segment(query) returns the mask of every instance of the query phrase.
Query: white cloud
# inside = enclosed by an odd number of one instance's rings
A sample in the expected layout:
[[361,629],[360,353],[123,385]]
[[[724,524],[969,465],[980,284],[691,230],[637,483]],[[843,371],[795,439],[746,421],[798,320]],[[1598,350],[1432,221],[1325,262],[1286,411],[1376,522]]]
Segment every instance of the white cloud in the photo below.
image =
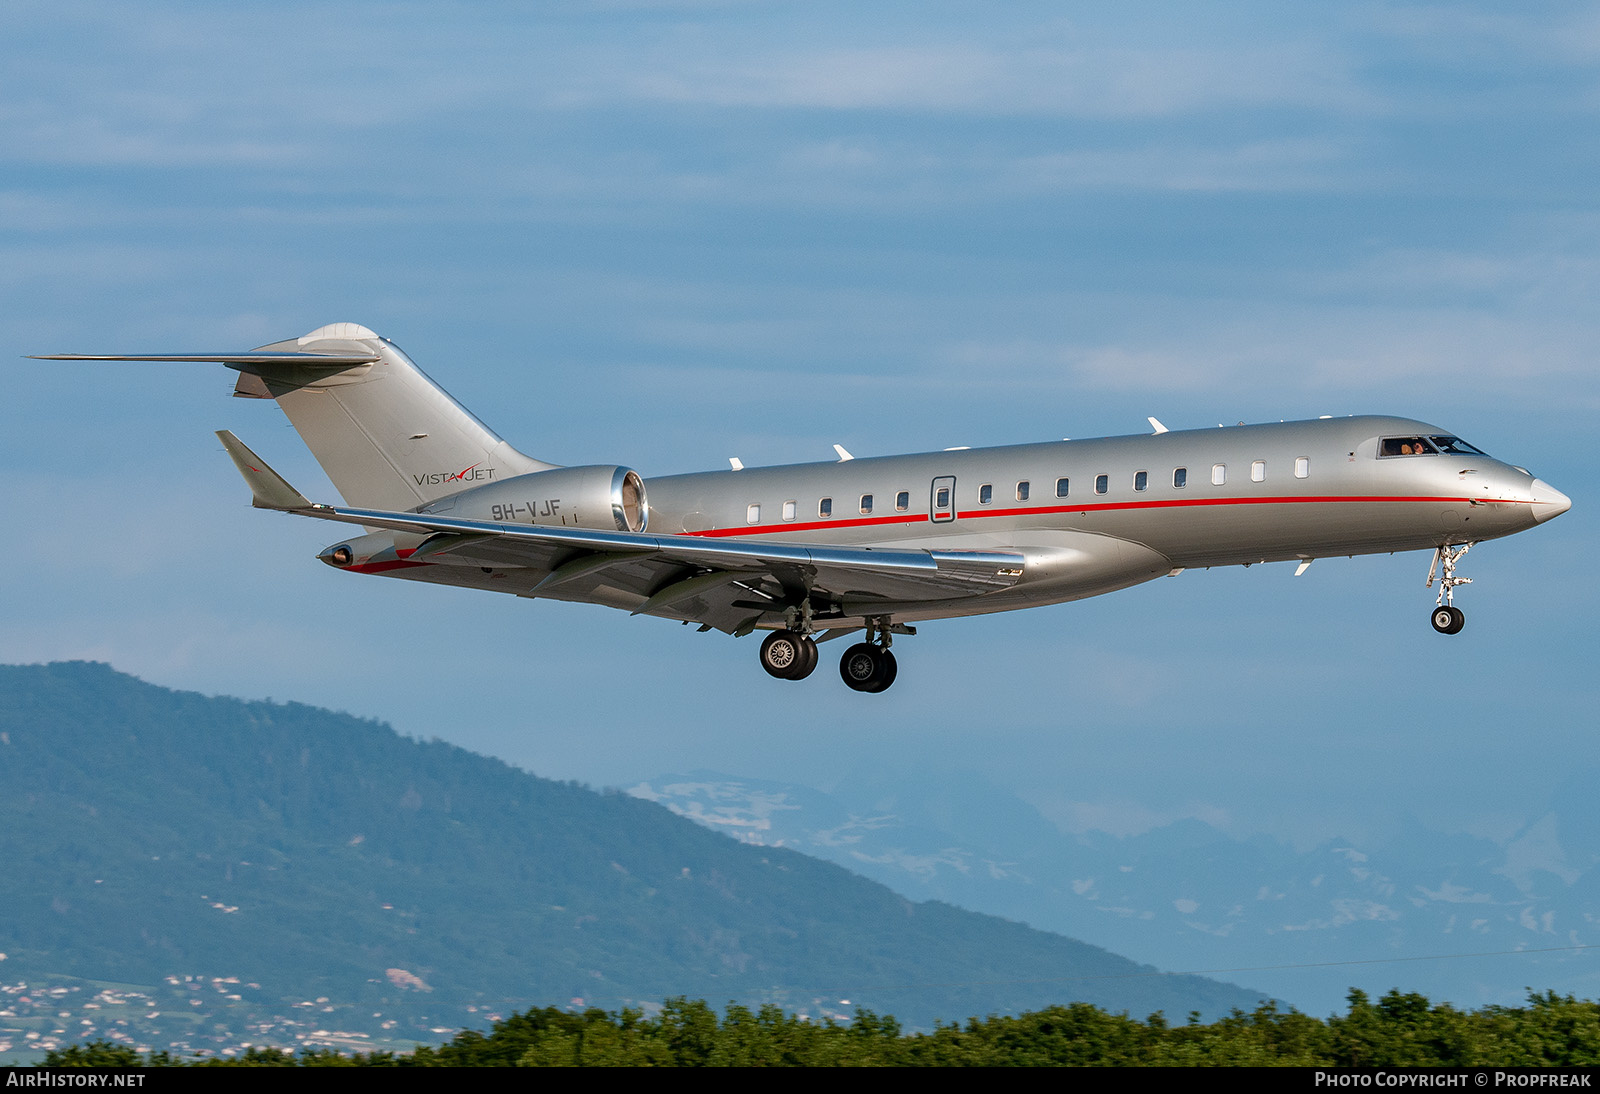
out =
[[1331,911],[1330,915],[1309,920],[1299,924],[1285,924],[1280,929],[1286,931],[1300,931],[1323,930],[1342,927],[1357,922],[1399,920],[1400,914],[1386,905],[1372,901],[1351,898],[1334,900],[1330,903]]
[[[1396,403],[1423,400],[1438,406],[1496,398],[1533,406],[1556,384],[1563,384],[1569,406],[1593,406],[1600,402],[1592,365],[1594,326],[1582,317],[1471,310],[1460,306],[1337,304],[1314,307],[1282,302],[1265,316],[1229,301],[1210,301],[1211,315],[1193,301],[1165,310],[1152,299],[1147,304],[1164,327],[1122,342],[1103,344],[1046,340],[965,341],[938,347],[938,357],[949,367],[1005,367],[1008,375],[1040,391],[1197,394],[1235,389],[1251,398],[1274,394],[1281,405],[1316,405],[1333,414],[1372,412],[1374,392]],[[1171,330],[1175,314],[1192,318],[1195,326],[1185,331]]]
[[[1156,809],[1136,800],[1106,800],[1096,801],[1074,800],[1046,793],[1022,795],[1044,816],[1066,833],[1080,835],[1091,832],[1099,832],[1119,837],[1136,836],[1179,820],[1194,819],[1222,831],[1229,829],[1235,821],[1226,810],[1207,803],[1190,803],[1174,808]],[[1094,878],[1081,882],[1080,895],[1092,888]]]
[[[603,67],[565,97],[570,102],[628,99],[741,107],[954,112],[981,115],[1049,116],[1105,119],[1185,116],[1243,105],[1348,107],[1367,99],[1337,51],[1298,41],[1225,45],[1129,44],[1072,28],[1061,31],[1007,20],[975,42],[969,26],[939,42],[938,30],[914,32],[902,25],[900,42],[852,42],[774,47],[769,41],[737,40],[718,34],[677,35],[656,50],[628,56],[629,63]],[[1059,44],[1019,44],[1033,37],[1069,39]],[[1125,26],[1114,36],[1137,37]]]
[[1589,64],[1600,52],[1600,16],[1586,5],[1511,6],[1489,5],[1475,12],[1469,4],[1413,4],[1380,6],[1366,11],[1362,21],[1374,30],[1404,41],[1422,54],[1480,68],[1490,61],[1518,62],[1524,65]]
[[1417,886],[1417,890],[1423,894],[1428,900],[1451,903],[1493,903],[1492,895],[1471,890],[1446,879],[1441,881],[1437,890],[1430,890],[1423,886]]
[[1107,188],[1185,192],[1259,192],[1323,190],[1349,185],[1357,158],[1354,149],[1326,137],[1286,137],[1239,142],[1217,141],[1213,135],[1212,142],[1176,140],[1130,147],[1084,149],[1027,157],[993,165],[999,174],[998,182],[1024,192],[1066,192]]

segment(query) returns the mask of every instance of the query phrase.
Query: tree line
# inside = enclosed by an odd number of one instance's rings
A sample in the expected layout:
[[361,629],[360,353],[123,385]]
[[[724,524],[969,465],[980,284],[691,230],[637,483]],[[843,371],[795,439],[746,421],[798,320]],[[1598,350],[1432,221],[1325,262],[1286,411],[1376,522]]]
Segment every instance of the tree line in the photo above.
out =
[[43,1063],[60,1067],[264,1066],[1082,1066],[1565,1066],[1600,1064],[1600,1003],[1550,993],[1530,993],[1524,1007],[1489,1006],[1468,1011],[1394,989],[1375,1002],[1359,989],[1348,993],[1349,1011],[1323,1020],[1269,1002],[1206,1024],[1195,1014],[1175,1025],[1158,1012],[1141,1021],[1082,1003],[938,1026],[930,1032],[906,1033],[893,1017],[860,1010],[850,1022],[808,1021],[769,1004],[756,1010],[731,1003],[721,1015],[703,1000],[670,999],[651,1017],[640,1010],[567,1012],[553,1007],[529,1010],[496,1023],[489,1033],[467,1030],[441,1046],[418,1046],[413,1053],[355,1053],[252,1048],[230,1058],[184,1059],[161,1051],[146,1054],[105,1040],[50,1052]]

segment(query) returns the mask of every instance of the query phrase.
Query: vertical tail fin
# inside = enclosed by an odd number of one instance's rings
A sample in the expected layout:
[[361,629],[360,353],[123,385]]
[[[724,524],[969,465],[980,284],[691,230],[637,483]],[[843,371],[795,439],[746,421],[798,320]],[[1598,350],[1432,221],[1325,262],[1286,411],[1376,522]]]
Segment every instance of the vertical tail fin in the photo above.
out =
[[[235,396],[275,399],[349,506],[406,511],[469,486],[555,466],[530,458],[509,445],[430,379],[397,346],[356,323],[326,325],[298,339],[262,346],[255,353],[287,355],[281,363],[226,361],[242,372],[235,388]],[[309,357],[293,359],[302,354],[369,358],[366,362],[332,371]]]

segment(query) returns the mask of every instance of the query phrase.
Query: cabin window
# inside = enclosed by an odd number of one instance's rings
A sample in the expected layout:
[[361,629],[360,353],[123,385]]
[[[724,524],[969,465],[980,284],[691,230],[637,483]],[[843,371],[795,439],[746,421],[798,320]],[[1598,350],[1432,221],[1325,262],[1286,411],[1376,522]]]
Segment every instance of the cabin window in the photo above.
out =
[[1059,478],[1056,483],[1056,497],[1063,498],[1069,496],[1069,478]]
[[1251,480],[1254,482],[1263,482],[1266,477],[1266,462],[1262,460],[1257,460],[1252,462],[1251,467]]
[[1304,456],[1296,458],[1294,465],[1294,474],[1296,478],[1307,478],[1309,474],[1309,458]]
[[1016,485],[1016,500],[1021,501],[1028,501],[1030,490],[1030,483],[1027,481],[1019,481]]
[[1148,472],[1143,470],[1136,472],[1134,478],[1134,489],[1137,491],[1143,491],[1147,489],[1148,483]]
[[895,503],[895,509],[902,512],[908,510],[910,494],[906,491],[897,492]]
[[986,505],[992,503],[993,493],[993,489],[992,484],[984,484],[980,486],[979,495],[979,503]]
[[1172,483],[1175,488],[1181,489],[1186,487],[1187,477],[1187,471],[1186,467],[1177,467],[1173,472]]
[[1226,469],[1225,464],[1219,463],[1213,465],[1211,476],[1211,484],[1220,486],[1225,484],[1226,480]]
[[1109,477],[1105,474],[1099,474],[1094,481],[1094,493],[1098,495],[1103,495],[1107,493],[1108,489]]
[[831,497],[826,497],[819,500],[818,513],[819,517],[830,518],[833,514],[833,501]]
[[873,509],[874,498],[872,494],[864,494],[860,496],[859,511],[863,514],[870,514]]
[[747,523],[752,524],[758,524],[760,521],[761,507],[759,503],[747,505]]
[[782,519],[785,521],[792,521],[796,518],[797,512],[797,502],[793,500],[788,500],[783,503],[782,510]]
[[935,508],[942,510],[950,508],[950,487],[939,487],[936,493]]

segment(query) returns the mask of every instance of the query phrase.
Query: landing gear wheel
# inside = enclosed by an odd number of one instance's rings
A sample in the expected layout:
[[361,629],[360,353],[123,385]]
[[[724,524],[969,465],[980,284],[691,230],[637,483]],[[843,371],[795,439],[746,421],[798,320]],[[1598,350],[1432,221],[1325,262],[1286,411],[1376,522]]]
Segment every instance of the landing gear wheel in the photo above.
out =
[[787,679],[796,680],[804,679],[812,673],[819,663],[819,654],[815,641],[809,637],[802,637],[799,643],[803,653],[803,658],[789,675]]
[[881,650],[880,655],[884,662],[884,668],[882,680],[875,690],[880,692],[888,689],[894,681],[897,675],[897,661],[890,650]]
[[814,643],[791,631],[775,631],[764,640],[760,649],[760,661],[763,668],[769,675],[781,679],[796,679],[808,674],[815,665],[817,656]]
[[858,643],[845,651],[841,658],[840,667],[841,679],[853,690],[870,693],[881,692],[892,683],[897,673],[897,667],[893,655],[888,651],[867,643]]
[[1433,629],[1442,634],[1453,635],[1459,633],[1464,628],[1464,613],[1460,608],[1442,605],[1434,609],[1431,618]]
[[876,648],[866,643],[858,643],[845,651],[840,660],[840,675],[847,686],[856,691],[870,691],[879,673],[881,664]]

